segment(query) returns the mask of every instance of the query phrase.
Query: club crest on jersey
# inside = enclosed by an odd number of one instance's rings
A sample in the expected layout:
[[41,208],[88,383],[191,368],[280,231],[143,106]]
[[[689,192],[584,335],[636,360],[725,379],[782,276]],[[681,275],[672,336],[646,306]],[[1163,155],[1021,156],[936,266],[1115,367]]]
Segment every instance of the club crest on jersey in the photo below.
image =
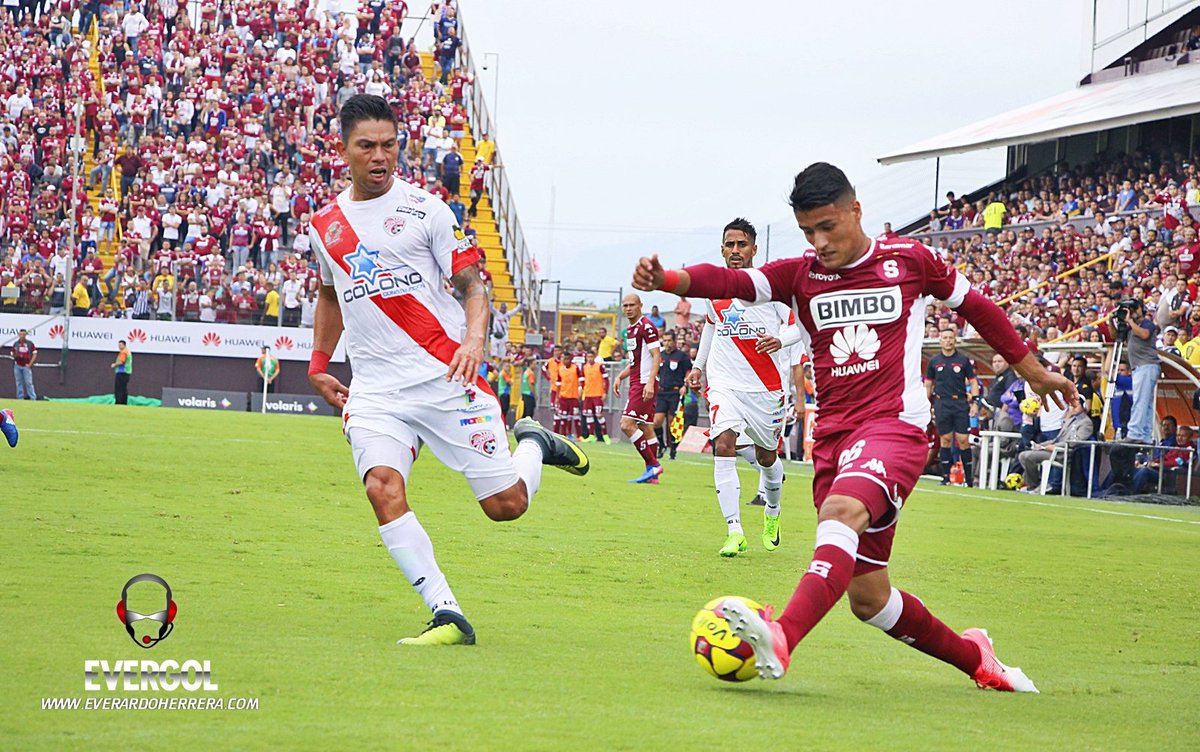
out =
[[325,233],[323,239],[326,249],[335,245],[341,240],[342,234],[342,226],[340,222],[335,220],[330,224]]
[[470,443],[473,449],[486,456],[490,457],[494,455],[497,448],[497,440],[494,432],[490,430],[481,430],[470,435]]
[[385,298],[411,293],[425,286],[421,273],[404,264],[385,268],[378,263],[379,251],[369,249],[360,242],[355,251],[345,256],[344,261],[348,268],[352,282],[351,287],[343,292],[343,299],[348,303],[355,300],[379,295]]
[[818,330],[841,327],[849,325],[889,323],[898,320],[901,314],[902,298],[899,286],[883,288],[857,289],[819,294],[811,298],[809,302],[810,313]]
[[757,339],[766,333],[766,327],[742,320],[742,316],[747,310],[735,301],[731,301],[728,307],[721,311],[721,322],[716,329],[717,336],[730,337],[741,339]]
[[394,236],[398,235],[403,232],[406,226],[406,220],[402,217],[388,217],[383,224],[385,231]]

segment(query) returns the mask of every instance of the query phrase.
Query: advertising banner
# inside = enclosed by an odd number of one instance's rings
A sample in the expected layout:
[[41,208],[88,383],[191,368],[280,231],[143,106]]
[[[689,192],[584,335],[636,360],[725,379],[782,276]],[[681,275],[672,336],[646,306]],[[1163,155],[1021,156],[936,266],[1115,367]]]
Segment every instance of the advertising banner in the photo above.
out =
[[249,394],[245,392],[197,389],[187,389],[164,387],[162,395],[162,402],[164,407],[168,407],[245,412],[249,404]]
[[[310,361],[312,346],[312,329],[188,322],[70,317],[69,349],[85,351],[116,351],[118,341],[124,339],[134,353],[166,354],[257,359],[263,345],[269,346],[276,357],[284,361]],[[23,328],[29,330],[29,338],[40,349],[61,349],[67,330],[65,316],[22,314],[2,314],[0,318],[0,346],[6,346],[16,339],[18,331]],[[331,357],[334,362],[345,362],[345,348],[340,344]]]
[[[341,414],[318,396],[314,394],[268,394],[266,401],[266,413],[275,413],[337,416]],[[250,394],[250,408],[252,412],[262,412],[262,405],[263,395],[258,392]]]

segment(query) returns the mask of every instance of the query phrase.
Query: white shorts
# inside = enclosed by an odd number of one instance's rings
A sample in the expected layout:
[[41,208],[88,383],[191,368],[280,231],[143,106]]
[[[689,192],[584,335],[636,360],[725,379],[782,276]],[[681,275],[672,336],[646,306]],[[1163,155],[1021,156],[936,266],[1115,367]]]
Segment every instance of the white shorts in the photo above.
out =
[[[741,392],[710,387],[706,393],[711,424],[710,435],[713,439],[728,430],[732,430],[758,446],[773,451],[777,449],[783,426],[784,416],[784,395],[782,391],[752,392]],[[744,444],[739,440],[739,446]]]
[[477,499],[484,499],[508,488],[518,481],[497,399],[490,393],[474,385],[467,386],[438,379],[388,394],[351,393],[343,412],[344,432],[352,447],[354,461],[361,480],[372,467],[384,466],[396,469],[407,482],[412,465],[423,445],[427,445],[438,459],[450,469],[464,475]]

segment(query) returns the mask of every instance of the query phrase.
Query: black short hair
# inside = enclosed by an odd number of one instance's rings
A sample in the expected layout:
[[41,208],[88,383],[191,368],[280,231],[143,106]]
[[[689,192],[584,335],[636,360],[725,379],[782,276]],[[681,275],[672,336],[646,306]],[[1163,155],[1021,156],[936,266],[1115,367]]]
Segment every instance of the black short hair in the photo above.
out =
[[371,120],[380,120],[389,122],[394,126],[399,126],[395,114],[391,107],[383,97],[377,95],[357,94],[348,99],[341,107],[338,114],[343,142],[358,123]]
[[797,211],[808,211],[837,202],[847,197],[855,198],[855,190],[842,170],[828,163],[818,162],[810,165],[796,175],[789,199],[790,206]]
[[725,233],[731,230],[741,231],[747,235],[753,245],[756,241],[756,229],[747,219],[740,217],[734,219],[723,228],[722,239]]

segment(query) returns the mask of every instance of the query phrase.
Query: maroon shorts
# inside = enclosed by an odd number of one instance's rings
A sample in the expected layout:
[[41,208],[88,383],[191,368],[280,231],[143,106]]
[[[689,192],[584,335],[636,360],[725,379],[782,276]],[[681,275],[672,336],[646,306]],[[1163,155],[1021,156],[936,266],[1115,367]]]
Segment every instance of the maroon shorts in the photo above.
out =
[[583,404],[583,409],[585,413],[598,415],[602,413],[604,405],[604,396],[599,396],[597,397],[584,397]]
[[873,420],[855,429],[822,436],[816,440],[813,449],[814,474],[813,489],[815,507],[819,509],[825,498],[833,494],[845,495],[862,501],[871,516],[870,526],[860,538],[855,571],[856,575],[880,569],[888,563],[899,512],[925,467],[928,449],[924,430],[897,419]]
[[558,410],[560,414],[565,416],[578,415],[580,410],[580,403],[578,398],[560,397],[558,399]]
[[643,399],[643,385],[631,384],[628,400],[622,415],[643,423],[653,423],[655,411],[655,399],[653,395],[648,399]]

